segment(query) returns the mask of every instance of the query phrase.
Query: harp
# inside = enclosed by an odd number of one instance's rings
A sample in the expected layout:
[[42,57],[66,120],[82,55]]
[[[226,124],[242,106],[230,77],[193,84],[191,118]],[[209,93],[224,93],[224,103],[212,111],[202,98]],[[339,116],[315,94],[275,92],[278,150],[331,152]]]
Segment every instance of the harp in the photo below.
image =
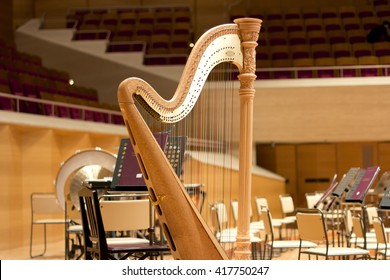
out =
[[207,77],[214,67],[222,63],[234,64],[238,69],[240,112],[239,181],[240,191],[238,200],[241,201],[239,211],[237,243],[235,254],[235,259],[248,259],[250,255],[249,227],[250,219],[252,148],[253,107],[255,71],[255,51],[262,20],[251,18],[236,19],[233,24],[226,24],[215,27],[202,35],[194,46],[184,68],[180,82],[173,97],[169,100],[163,98],[144,80],[137,78],[129,78],[120,83],[118,90],[118,100],[131,142],[147,186],[150,199],[155,207],[162,229],[171,249],[174,259],[228,259],[228,255],[213,234],[186,191],[181,180],[174,171],[166,156],[157,143],[152,132],[140,112],[140,106],[159,122],[171,124],[181,121],[189,114],[195,105]]

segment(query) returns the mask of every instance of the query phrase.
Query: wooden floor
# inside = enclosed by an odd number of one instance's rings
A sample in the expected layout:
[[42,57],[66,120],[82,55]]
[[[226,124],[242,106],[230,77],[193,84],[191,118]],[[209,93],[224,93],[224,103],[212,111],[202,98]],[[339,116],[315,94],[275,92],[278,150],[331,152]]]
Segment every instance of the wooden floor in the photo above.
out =
[[[46,253],[41,257],[37,257],[32,260],[65,260],[65,250],[64,241],[59,241],[52,243],[48,243]],[[29,250],[29,246],[25,246],[27,247],[22,247],[9,250],[0,250],[0,260],[30,260]],[[276,260],[297,260],[298,253],[296,249],[292,249],[282,252],[275,252],[273,259]],[[171,259],[170,255],[166,255],[168,256],[164,256],[164,259]],[[38,253],[38,247],[33,247],[37,249],[35,253]]]

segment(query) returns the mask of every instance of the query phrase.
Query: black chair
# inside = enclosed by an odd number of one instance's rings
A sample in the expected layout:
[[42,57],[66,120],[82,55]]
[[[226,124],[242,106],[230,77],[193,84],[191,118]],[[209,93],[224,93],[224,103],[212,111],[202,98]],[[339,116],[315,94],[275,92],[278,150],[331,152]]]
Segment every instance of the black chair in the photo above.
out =
[[[85,259],[90,260],[94,259],[105,260],[112,260],[137,259],[141,260],[149,258],[152,259],[170,250],[168,246],[153,244],[152,239],[146,240],[141,238],[131,237],[121,237],[107,238],[104,226],[98,194],[96,190],[84,188],[79,191],[80,207],[83,229],[85,252]],[[116,215],[122,219],[126,219],[126,213],[120,212]],[[139,215],[142,213],[137,213],[135,214]]]

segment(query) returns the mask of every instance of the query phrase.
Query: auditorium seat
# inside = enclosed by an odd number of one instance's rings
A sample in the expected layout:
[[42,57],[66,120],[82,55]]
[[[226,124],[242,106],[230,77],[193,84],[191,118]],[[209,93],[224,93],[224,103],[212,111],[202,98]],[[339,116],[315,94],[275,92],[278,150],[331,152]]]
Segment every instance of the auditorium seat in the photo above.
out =
[[356,7],[357,11],[357,13],[358,17],[362,19],[368,17],[372,17],[376,14],[374,14],[374,10],[372,5],[360,5]]
[[320,58],[314,59],[314,65],[317,67],[329,67],[327,68],[321,69],[317,69],[317,77],[320,78],[329,78],[337,76],[337,71],[333,68],[336,64],[335,58],[331,57],[324,57]]
[[371,16],[373,17],[365,17],[361,19],[361,25],[364,31],[368,32],[374,28],[375,27],[379,25],[382,21],[378,18],[375,16]]
[[289,46],[285,45],[276,45],[278,46],[273,46],[270,48],[271,54],[271,59],[274,60],[278,60],[289,59],[290,57],[290,53]]
[[328,32],[336,30],[342,30],[342,23],[341,19],[337,18],[326,18],[324,19],[323,20],[323,26],[325,30],[326,31]]
[[263,21],[268,22],[275,20],[282,20],[283,18],[283,14],[278,10],[268,10],[266,15],[265,16],[265,20]]
[[356,43],[352,44],[352,54],[356,57],[366,56],[370,56],[374,53],[373,52],[372,44],[365,42],[361,43]]
[[183,7],[184,8],[179,8],[175,9],[174,13],[173,14],[173,22],[177,22],[175,23],[182,22],[191,22],[192,16],[191,12],[189,8]]
[[299,18],[292,18],[290,19],[285,19],[285,23],[287,33],[299,31],[304,31],[304,23],[303,19]]
[[295,45],[299,45],[306,44],[307,42],[306,32],[304,31],[296,31],[294,32],[289,32],[288,35],[288,42],[290,46]]
[[314,60],[311,58],[302,58],[298,59],[294,59],[293,62],[293,67],[298,68],[300,69],[295,69],[297,78],[311,78],[315,77],[315,71],[312,69],[303,69],[306,67],[314,67]]
[[323,30],[323,23],[322,19],[318,18],[307,18],[305,19],[304,20],[304,24],[306,32],[314,31]]
[[285,25],[283,20],[281,19],[271,19],[273,20],[268,19],[268,20],[264,22],[264,27],[266,32],[270,34],[270,33],[279,32],[285,32]]
[[355,18],[357,15],[356,6],[348,5],[344,5],[346,6],[340,6],[339,9],[339,15],[341,19],[351,18]]
[[283,32],[275,32],[267,33],[268,38],[268,42],[270,46],[274,47],[284,45],[288,45],[288,37],[286,32],[282,31]]
[[135,25],[137,21],[137,15],[135,11],[126,11],[128,12],[123,12],[119,13],[119,24],[122,25],[124,24]]
[[287,20],[294,19],[298,19],[302,18],[301,10],[298,8],[288,8],[284,13],[284,19]]
[[359,30],[362,28],[361,25],[360,19],[356,17],[347,17],[342,19],[342,25],[344,30],[346,31],[355,30]]
[[317,59],[315,58],[330,57],[332,53],[331,48],[332,47],[328,44],[313,44],[315,45],[311,45],[311,48],[312,58]]
[[[3,110],[11,111],[15,111],[15,102],[13,99],[5,97],[0,97],[0,109]],[[5,94],[10,94],[11,96],[11,90],[8,84],[0,84],[0,93]]]
[[162,22],[154,25],[153,35],[171,35],[172,31],[172,24],[169,22]]
[[328,7],[321,7],[320,10],[320,15],[322,19],[326,19],[333,18],[338,19],[339,17],[339,8],[337,7],[330,6]]
[[119,16],[116,11],[113,11],[106,13],[102,15],[101,20],[101,21],[100,25],[107,26],[105,27],[111,26],[115,27],[118,23],[119,19]]
[[101,21],[102,15],[98,13],[90,13],[83,16],[81,23],[78,29],[81,30],[98,29],[98,25],[99,26]]
[[308,43],[312,45],[315,44],[323,44],[327,43],[327,37],[325,31],[321,29],[322,30],[316,30],[308,31],[307,33],[307,37]]
[[379,64],[382,65],[388,65],[388,66],[383,68],[383,75],[386,76],[390,76],[390,57],[389,55],[387,56],[383,56],[379,57]]
[[346,43],[347,41],[347,35],[345,31],[343,30],[335,30],[327,32],[328,38],[328,43],[331,45],[339,43]]
[[155,20],[155,15],[154,11],[149,11],[147,8],[146,10],[138,12],[137,16],[137,20],[138,24],[146,24],[153,25]]
[[339,43],[331,45],[332,55],[334,58],[343,57],[347,56],[347,57],[352,55],[351,44],[347,43]]
[[278,79],[288,79],[293,78],[293,72],[291,68],[293,65],[292,66],[292,61],[289,59],[273,59],[272,62],[272,67],[275,68],[281,68],[279,69],[274,69],[272,70],[272,74],[273,78]]
[[[340,57],[336,58],[336,65],[339,66],[345,66],[352,67],[358,65],[358,62],[356,57],[352,56],[348,57]],[[347,68],[345,69],[341,69],[340,72],[340,76],[343,77],[356,77],[358,73],[357,72],[356,68]]]
[[380,5],[375,7],[375,15],[379,18],[384,19],[388,19],[390,16],[390,6],[388,5]]
[[290,46],[290,55],[292,59],[304,58],[308,58],[311,57],[311,50],[310,45],[306,44],[300,44],[298,45],[294,45]]
[[168,23],[172,23],[173,19],[173,14],[171,9],[169,8],[165,8],[158,9],[157,7],[155,15],[155,23],[156,25]]
[[192,29],[191,24],[190,22],[173,22],[171,27],[172,31],[172,34],[178,35],[187,34],[191,34],[192,31],[190,30]]
[[373,48],[373,54],[379,57],[384,56],[389,56],[390,54],[390,42],[377,42],[372,44]]
[[318,9],[317,8],[309,7],[305,7],[303,8],[302,9],[302,18],[305,19],[320,18],[320,14]]
[[380,65],[379,64],[379,60],[377,56],[360,56],[362,57],[358,57],[358,65],[363,66],[371,65],[374,67],[370,68],[361,68],[360,71],[360,75],[364,77],[379,76],[383,75],[382,74],[382,69],[374,66]]
[[264,71],[261,71],[262,69],[267,68],[271,68],[272,66],[272,61],[269,59],[256,59],[256,67],[257,71],[256,72],[257,78],[261,80],[264,79],[268,79],[272,78],[271,71],[268,69]]
[[367,42],[366,38],[367,34],[364,30],[360,29],[356,29],[358,30],[348,30],[347,32],[348,42],[351,44]]

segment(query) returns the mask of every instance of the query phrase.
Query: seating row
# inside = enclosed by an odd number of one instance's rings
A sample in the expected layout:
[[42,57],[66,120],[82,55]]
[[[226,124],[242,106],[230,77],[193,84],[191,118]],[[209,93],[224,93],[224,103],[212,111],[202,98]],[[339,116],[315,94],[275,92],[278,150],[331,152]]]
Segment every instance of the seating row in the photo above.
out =
[[300,7],[283,10],[278,9],[274,11],[271,10],[265,11],[260,10],[255,7],[250,9],[249,11],[245,9],[235,9],[230,12],[230,16],[233,21],[234,18],[248,16],[260,18],[265,21],[274,20],[305,19],[320,18],[320,19],[337,18],[342,18],[340,19],[356,17],[360,18],[376,16],[380,18],[388,17],[389,6],[389,2],[384,2],[379,5],[372,3],[373,4],[355,5],[327,6],[319,7]]
[[352,77],[365,77],[386,76],[390,76],[390,56],[376,57],[378,56],[362,56],[358,58],[349,56],[336,58],[331,57],[315,58],[317,59],[309,58],[286,59],[270,60],[257,60],[257,69],[256,73],[259,79],[282,79],[305,78],[313,78]]

